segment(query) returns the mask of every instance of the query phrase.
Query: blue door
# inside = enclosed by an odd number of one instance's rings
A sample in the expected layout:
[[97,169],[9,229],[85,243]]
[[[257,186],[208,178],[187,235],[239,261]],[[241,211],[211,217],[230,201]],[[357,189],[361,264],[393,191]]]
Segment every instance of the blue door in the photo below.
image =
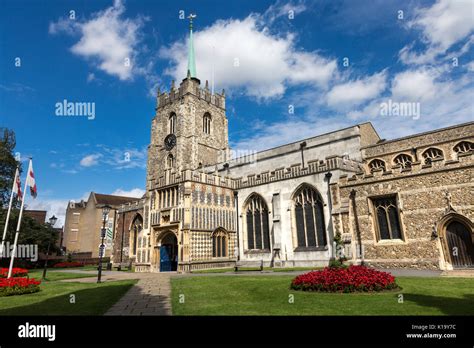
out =
[[170,253],[171,249],[169,245],[162,245],[160,248],[160,270],[161,272],[172,271],[172,262]]

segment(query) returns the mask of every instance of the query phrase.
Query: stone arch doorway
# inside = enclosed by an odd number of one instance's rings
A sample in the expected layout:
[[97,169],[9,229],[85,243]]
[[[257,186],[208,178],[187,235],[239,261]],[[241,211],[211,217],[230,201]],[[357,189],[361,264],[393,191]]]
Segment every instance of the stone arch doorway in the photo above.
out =
[[451,213],[443,218],[440,225],[441,229],[440,234],[442,240],[445,257],[445,261],[451,264],[454,269],[465,268],[474,268],[474,224],[467,218],[459,214]]
[[178,261],[178,243],[176,235],[172,231],[164,234],[160,241],[159,252],[159,268],[160,272],[164,272],[177,271]]

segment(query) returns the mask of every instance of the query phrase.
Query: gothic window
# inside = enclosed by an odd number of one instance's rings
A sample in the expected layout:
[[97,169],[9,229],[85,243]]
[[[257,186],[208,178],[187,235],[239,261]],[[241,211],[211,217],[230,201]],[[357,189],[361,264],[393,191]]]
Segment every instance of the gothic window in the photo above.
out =
[[394,162],[396,165],[400,165],[403,168],[410,168],[412,164],[413,160],[411,156],[406,154],[400,154],[394,158]]
[[256,194],[253,194],[248,201],[245,209],[246,219],[247,241],[247,249],[253,249],[270,250],[269,218],[268,208],[262,197]]
[[388,196],[390,197],[377,198],[372,200],[378,235],[379,240],[402,239],[402,234],[400,221],[399,214],[399,210],[397,204],[396,196]]
[[443,157],[443,151],[437,148],[428,148],[428,149],[424,151],[422,155],[424,160],[424,163],[427,164],[431,164],[433,159],[442,159]]
[[155,191],[152,191],[150,201],[151,199],[151,209],[154,210],[156,205],[156,195]]
[[206,112],[203,117],[203,132],[206,134],[210,134],[211,132],[211,116],[210,114]]
[[227,247],[228,245],[227,234],[223,229],[219,229],[214,232],[212,236],[213,250],[213,257],[227,257]]
[[137,251],[140,246],[141,241],[142,237],[143,221],[142,217],[138,214],[134,219],[131,228],[131,239],[130,243],[132,252],[132,255],[137,255]]
[[166,159],[166,168],[169,169],[173,168],[174,164],[174,156],[171,154],[169,154]]
[[169,120],[169,134],[175,134],[176,128],[176,123],[177,117],[175,113],[173,111],[170,115]]
[[371,172],[375,171],[376,170],[382,169],[384,171],[386,170],[386,166],[384,161],[380,159],[375,159],[370,162],[369,163],[369,168]]
[[459,143],[454,147],[454,151],[458,154],[468,153],[469,152],[474,150],[474,144],[471,142],[467,141],[463,141]]
[[297,246],[301,248],[310,247],[325,247],[327,244],[324,215],[323,203],[321,197],[317,191],[308,185],[303,185],[296,193],[293,198],[294,202],[294,213],[296,228]]

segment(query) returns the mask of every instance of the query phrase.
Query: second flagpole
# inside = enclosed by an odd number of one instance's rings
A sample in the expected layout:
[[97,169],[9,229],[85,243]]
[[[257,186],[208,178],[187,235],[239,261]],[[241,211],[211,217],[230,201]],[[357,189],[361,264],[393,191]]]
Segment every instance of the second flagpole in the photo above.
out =
[[17,179],[19,175],[19,167],[17,166],[15,173],[11,195],[6,219],[2,239],[0,251],[0,257],[1,259],[4,255],[4,247],[5,243],[6,235],[8,228],[9,221],[12,205],[14,192],[15,190],[15,186],[17,183]]

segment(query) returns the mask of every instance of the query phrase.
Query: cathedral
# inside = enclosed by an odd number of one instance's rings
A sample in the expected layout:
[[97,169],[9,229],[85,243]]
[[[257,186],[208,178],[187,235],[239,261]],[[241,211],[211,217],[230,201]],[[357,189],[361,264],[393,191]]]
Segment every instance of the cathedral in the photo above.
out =
[[198,79],[196,72],[191,23],[187,74],[177,87],[173,81],[169,91],[158,91],[156,113],[151,123],[151,138],[148,150],[146,193],[141,199],[122,205],[117,215],[111,260],[114,264],[133,263],[137,272],[191,271],[218,268],[252,266],[276,267],[327,266],[331,260],[343,258],[354,264],[363,263],[383,268],[453,269],[474,267],[474,185],[473,180],[474,122],[391,140],[381,139],[371,123],[364,123],[241,157],[230,156],[225,92],[214,93]]

